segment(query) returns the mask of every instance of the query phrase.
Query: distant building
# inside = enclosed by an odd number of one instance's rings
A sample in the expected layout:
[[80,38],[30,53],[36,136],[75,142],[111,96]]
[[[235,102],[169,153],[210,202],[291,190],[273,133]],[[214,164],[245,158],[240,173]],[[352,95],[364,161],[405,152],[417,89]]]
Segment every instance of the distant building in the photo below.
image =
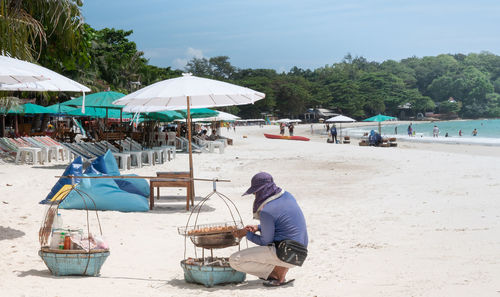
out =
[[324,108],[309,108],[306,113],[304,113],[303,117],[299,117],[303,119],[304,119],[305,122],[315,122],[317,121],[321,118],[325,120],[329,118],[333,117],[339,114],[332,111],[332,110]]

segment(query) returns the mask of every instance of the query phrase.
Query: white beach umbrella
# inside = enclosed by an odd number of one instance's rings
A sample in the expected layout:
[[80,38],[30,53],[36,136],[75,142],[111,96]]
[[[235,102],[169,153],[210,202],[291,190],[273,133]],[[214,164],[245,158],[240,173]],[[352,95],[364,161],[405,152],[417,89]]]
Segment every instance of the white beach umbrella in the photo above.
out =
[[0,90],[9,91],[62,91],[85,92],[90,92],[91,90],[87,87],[42,66],[24,61],[0,55]]
[[347,122],[355,122],[357,121],[349,117],[343,115],[339,115],[334,117],[333,117],[326,120],[326,122],[337,123],[339,123],[340,127],[339,126],[340,133],[340,137],[342,137],[342,129],[341,124]]
[[[129,112],[148,112],[168,110],[176,110],[190,108],[203,108],[239,105],[252,104],[256,101],[264,98],[265,94],[243,87],[219,81],[194,76],[184,73],[182,77],[161,81],[146,87],[128,95],[114,102],[117,105],[124,105],[124,111]],[[189,97],[189,106],[186,104]]]
[[87,87],[57,73],[45,67],[24,61],[0,55],[0,90],[5,91],[61,91],[84,92],[90,92],[91,90]]
[[272,122],[279,123],[287,123],[291,120],[287,118],[282,118],[284,119],[280,119]]
[[214,117],[200,118],[196,119],[196,121],[235,121],[241,119],[241,118],[235,115],[228,113],[220,111],[217,112],[219,113],[218,115]]
[[0,84],[15,84],[27,82],[41,81],[49,79],[49,78],[43,76],[43,74],[36,68],[41,66],[39,66],[25,61],[12,58],[6,56],[0,55]]
[[326,120],[326,122],[340,123],[345,122],[355,122],[357,121],[349,117],[343,115],[339,115],[334,117],[333,117]]
[[191,140],[191,123],[190,108],[204,108],[251,104],[265,97],[265,94],[255,91],[251,89],[215,80],[197,77],[190,74],[183,74],[182,77],[161,81],[146,87],[130,94],[113,102],[113,104],[126,106],[122,110],[129,112],[146,112],[187,109],[187,118],[189,149],[189,157],[190,175],[193,179],[192,151]]

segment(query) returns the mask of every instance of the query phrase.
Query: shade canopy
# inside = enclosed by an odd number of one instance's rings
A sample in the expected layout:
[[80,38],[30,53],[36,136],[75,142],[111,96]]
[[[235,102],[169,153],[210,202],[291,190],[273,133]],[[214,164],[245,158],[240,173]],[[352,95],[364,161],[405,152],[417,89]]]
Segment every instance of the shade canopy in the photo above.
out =
[[371,122],[381,122],[391,120],[397,120],[397,118],[395,117],[388,116],[379,114],[378,115],[368,118],[362,121]]
[[0,55],[0,90],[7,91],[61,91],[84,92],[90,92],[90,89],[83,85],[61,75],[51,70],[41,66],[21,60],[15,59]]
[[[120,109],[124,106],[113,105],[112,102],[125,96],[125,94],[117,92],[111,91],[107,91],[105,92],[101,92],[85,95],[85,107],[92,107],[107,108]],[[83,105],[83,101],[84,97],[82,96],[76,98],[62,103],[64,105],[76,106],[79,107]]]
[[45,107],[36,104],[26,103],[10,109],[7,113],[10,114],[49,114],[53,112]]
[[61,104],[63,103],[58,103],[45,107],[50,110],[51,110],[53,114],[64,114],[68,112],[76,110],[77,108],[71,106]]
[[117,105],[125,105],[124,111],[135,112],[146,112],[166,110],[178,110],[187,108],[187,96],[190,100],[190,107],[199,108],[252,104],[257,101],[264,98],[265,94],[243,87],[215,80],[197,77],[184,73],[182,77],[161,81],[134,92],[114,102]]
[[349,122],[355,122],[357,121],[349,117],[342,115],[337,115],[339,116],[332,117],[326,120],[326,122],[338,123]]
[[291,120],[287,118],[283,118],[285,119],[280,119],[272,122],[279,123],[287,123]]

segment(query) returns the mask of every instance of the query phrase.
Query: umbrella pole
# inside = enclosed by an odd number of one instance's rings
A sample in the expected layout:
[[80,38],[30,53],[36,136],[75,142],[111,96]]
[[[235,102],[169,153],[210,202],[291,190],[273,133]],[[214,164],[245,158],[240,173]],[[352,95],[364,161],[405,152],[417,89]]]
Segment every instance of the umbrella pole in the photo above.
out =
[[6,115],[4,114],[3,113],[2,120],[2,135],[0,136],[5,137],[5,126],[6,122],[5,119]]
[[18,119],[18,115],[16,113],[15,116],[15,132],[16,136],[19,135]]
[[[194,175],[193,169],[192,150],[192,145],[191,126],[190,105],[190,98],[191,97],[187,96],[187,120],[186,125],[187,123],[188,137],[188,143],[189,157],[190,177],[190,185],[191,183],[190,189],[190,193],[191,205],[194,205],[194,183],[193,179]],[[187,206],[187,210],[189,210],[189,203]]]
[[378,122],[379,134],[382,135],[381,132],[381,122]]

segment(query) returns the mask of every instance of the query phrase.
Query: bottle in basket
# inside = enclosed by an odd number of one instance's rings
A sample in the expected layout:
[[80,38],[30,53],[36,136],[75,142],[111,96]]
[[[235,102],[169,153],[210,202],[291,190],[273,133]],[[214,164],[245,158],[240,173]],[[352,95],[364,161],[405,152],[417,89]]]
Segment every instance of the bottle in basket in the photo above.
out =
[[64,238],[64,250],[68,250],[71,249],[71,239],[69,235],[66,235]]
[[63,250],[64,248],[66,234],[65,232],[61,232],[60,235],[58,248],[59,250]]

